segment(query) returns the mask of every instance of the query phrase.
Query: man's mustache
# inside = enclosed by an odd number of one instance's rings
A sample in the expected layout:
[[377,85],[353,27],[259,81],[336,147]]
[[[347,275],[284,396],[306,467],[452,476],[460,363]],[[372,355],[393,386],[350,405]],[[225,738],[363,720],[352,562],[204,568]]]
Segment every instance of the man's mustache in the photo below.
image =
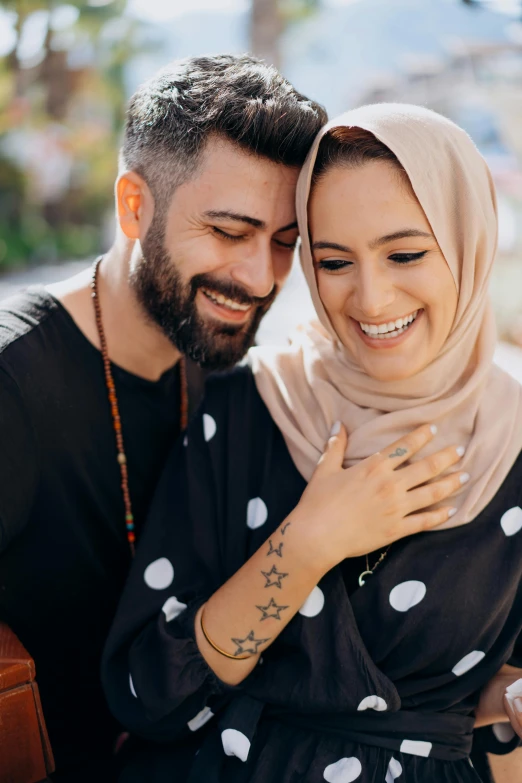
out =
[[199,288],[206,288],[215,293],[220,294],[226,298],[234,300],[240,304],[267,309],[273,302],[277,294],[277,288],[275,284],[270,293],[265,297],[254,297],[248,294],[244,287],[230,280],[225,281],[203,273],[194,276],[191,280],[192,299],[194,298]]

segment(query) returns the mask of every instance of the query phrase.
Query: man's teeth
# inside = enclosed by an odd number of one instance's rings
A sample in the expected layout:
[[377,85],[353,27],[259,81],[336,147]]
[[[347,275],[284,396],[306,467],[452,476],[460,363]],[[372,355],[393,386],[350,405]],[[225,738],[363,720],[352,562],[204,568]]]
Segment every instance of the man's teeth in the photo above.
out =
[[366,324],[359,322],[361,329],[368,335],[376,339],[389,339],[403,333],[415,319],[419,311],[418,310],[404,318],[400,318],[393,322],[392,321],[387,323],[378,325],[374,324]]
[[229,308],[229,309],[246,312],[250,309],[251,305],[241,304],[230,299],[225,297],[221,294],[202,288],[202,292],[210,299],[216,303]]

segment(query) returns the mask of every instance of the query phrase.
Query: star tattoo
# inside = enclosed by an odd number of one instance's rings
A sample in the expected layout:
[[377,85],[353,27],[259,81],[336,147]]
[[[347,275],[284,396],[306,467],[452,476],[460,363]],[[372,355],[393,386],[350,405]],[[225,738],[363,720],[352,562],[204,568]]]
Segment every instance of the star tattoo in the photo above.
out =
[[282,552],[283,542],[282,542],[276,547],[273,546],[272,541],[273,540],[269,539],[269,544],[270,548],[267,554],[267,556],[269,556],[275,553],[278,557],[282,558]]
[[262,639],[256,639],[254,632],[252,629],[245,639],[231,638],[232,642],[237,645],[237,650],[235,650],[234,655],[235,656],[245,653],[257,654],[259,646],[271,640],[270,638]]
[[[259,619],[262,621],[271,618],[281,620],[280,612],[290,607],[278,605],[277,604],[272,596],[268,605],[266,606],[256,606],[264,615]],[[269,612],[273,609],[272,613]]]
[[281,529],[282,536],[283,535],[284,535],[287,529],[291,524],[291,522],[287,522]]
[[272,569],[268,572],[261,571],[266,580],[265,589],[271,586],[275,586],[282,590],[281,580],[289,575],[286,573],[282,573],[277,570],[276,566],[272,566]]

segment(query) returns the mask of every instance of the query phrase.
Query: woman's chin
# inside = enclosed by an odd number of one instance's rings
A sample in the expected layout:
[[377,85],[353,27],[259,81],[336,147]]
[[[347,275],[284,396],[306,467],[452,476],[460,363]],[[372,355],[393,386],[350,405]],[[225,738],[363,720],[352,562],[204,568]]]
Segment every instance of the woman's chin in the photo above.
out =
[[412,361],[412,355],[370,357],[359,354],[356,360],[361,369],[370,377],[381,382],[390,382],[406,380],[412,378],[420,372],[426,365],[418,360]]

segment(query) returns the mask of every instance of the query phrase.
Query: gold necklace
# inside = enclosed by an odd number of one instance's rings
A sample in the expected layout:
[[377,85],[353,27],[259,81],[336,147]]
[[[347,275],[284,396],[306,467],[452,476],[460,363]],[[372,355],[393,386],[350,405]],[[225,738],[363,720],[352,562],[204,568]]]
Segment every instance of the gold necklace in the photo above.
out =
[[380,554],[380,556],[371,569],[369,563],[369,557],[366,553],[366,569],[359,576],[358,581],[360,588],[364,585],[366,581],[365,577],[371,576],[379,565],[386,557],[391,547],[391,543],[385,551]]

